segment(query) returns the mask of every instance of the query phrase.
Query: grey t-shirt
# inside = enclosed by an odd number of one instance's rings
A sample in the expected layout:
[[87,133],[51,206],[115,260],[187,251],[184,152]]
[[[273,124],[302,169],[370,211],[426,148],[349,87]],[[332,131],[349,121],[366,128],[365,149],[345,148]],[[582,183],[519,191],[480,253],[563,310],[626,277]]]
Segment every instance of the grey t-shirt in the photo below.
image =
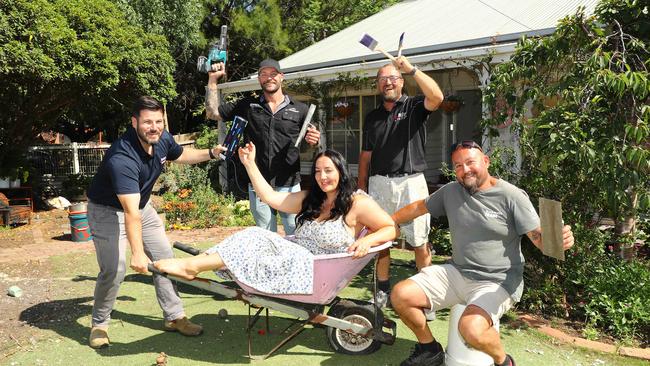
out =
[[464,276],[474,280],[484,280],[500,283],[508,292],[515,301],[519,301],[523,290],[523,272],[524,260],[520,247],[522,235],[540,226],[539,217],[525,192],[512,184],[499,179],[494,187],[470,195],[457,181],[447,184],[429,196],[425,201],[428,210],[433,217],[447,216],[452,240],[452,262]]

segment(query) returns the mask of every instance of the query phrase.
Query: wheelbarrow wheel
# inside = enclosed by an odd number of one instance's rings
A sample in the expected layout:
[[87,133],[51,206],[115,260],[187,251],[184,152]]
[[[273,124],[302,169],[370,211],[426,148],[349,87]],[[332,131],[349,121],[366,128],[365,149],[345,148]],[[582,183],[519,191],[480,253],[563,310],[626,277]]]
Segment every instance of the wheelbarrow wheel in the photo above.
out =
[[[327,327],[326,331],[329,344],[336,352],[352,355],[361,355],[373,353],[381,347],[381,343],[373,339],[335,328]],[[372,306],[366,305],[361,305],[348,301],[343,301],[331,308],[328,314],[350,322],[373,328],[374,327],[375,317]],[[384,317],[382,313],[380,320]]]

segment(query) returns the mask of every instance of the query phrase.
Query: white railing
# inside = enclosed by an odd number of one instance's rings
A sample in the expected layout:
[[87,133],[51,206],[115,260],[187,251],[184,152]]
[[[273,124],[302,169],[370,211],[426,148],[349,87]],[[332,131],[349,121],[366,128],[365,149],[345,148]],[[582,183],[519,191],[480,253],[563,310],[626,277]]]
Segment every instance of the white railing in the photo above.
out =
[[[50,175],[56,178],[62,178],[74,174],[79,174],[89,176],[94,175],[99,167],[106,151],[110,148],[111,144],[81,143],[73,143],[62,145],[44,145],[32,146],[28,148],[29,159],[34,170],[40,175]],[[194,140],[179,142],[180,145],[192,147],[194,143]]]

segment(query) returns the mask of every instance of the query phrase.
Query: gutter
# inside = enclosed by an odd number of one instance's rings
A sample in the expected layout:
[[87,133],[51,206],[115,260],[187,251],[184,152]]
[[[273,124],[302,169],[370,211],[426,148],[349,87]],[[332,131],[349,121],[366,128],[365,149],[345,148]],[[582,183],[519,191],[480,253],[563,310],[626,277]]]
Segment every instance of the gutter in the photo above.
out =
[[[492,53],[494,63],[500,63],[506,61],[515,50],[516,42],[494,45],[471,48],[450,50],[409,56],[409,61],[424,71],[449,69],[458,67],[458,62],[451,61],[467,58],[480,58]],[[358,76],[365,77],[371,77],[375,75],[378,68],[388,62],[384,57],[377,60],[368,61],[362,60],[356,63],[290,72],[285,72],[285,80],[292,80],[302,78],[312,78],[315,82],[320,82],[335,79],[339,73],[353,73]],[[251,74],[250,78],[218,85],[219,93],[226,94],[258,90],[260,86],[255,74]],[[434,61],[437,65],[431,65]]]

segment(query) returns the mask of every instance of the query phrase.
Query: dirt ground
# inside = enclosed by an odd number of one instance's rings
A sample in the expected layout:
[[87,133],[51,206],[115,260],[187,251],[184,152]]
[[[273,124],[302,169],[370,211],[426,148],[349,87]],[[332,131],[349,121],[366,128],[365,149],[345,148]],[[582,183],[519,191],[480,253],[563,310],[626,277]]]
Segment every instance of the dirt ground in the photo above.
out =
[[[67,211],[61,210],[40,211],[34,214],[31,224],[19,226],[9,229],[0,229],[0,311],[0,360],[9,355],[35,342],[36,330],[29,326],[37,321],[53,318],[53,314],[64,313],[70,309],[47,309],[48,314],[30,313],[26,315],[23,311],[37,304],[46,303],[63,295],[65,290],[55,284],[50,263],[47,259],[52,256],[70,253],[91,253],[95,251],[92,241],[81,243],[71,241],[70,226]],[[219,227],[209,229],[166,232],[171,242],[180,241],[189,244],[199,242],[213,241],[217,242],[241,228],[233,227]],[[24,291],[20,301],[7,295],[7,290],[12,286],[18,286]]]

